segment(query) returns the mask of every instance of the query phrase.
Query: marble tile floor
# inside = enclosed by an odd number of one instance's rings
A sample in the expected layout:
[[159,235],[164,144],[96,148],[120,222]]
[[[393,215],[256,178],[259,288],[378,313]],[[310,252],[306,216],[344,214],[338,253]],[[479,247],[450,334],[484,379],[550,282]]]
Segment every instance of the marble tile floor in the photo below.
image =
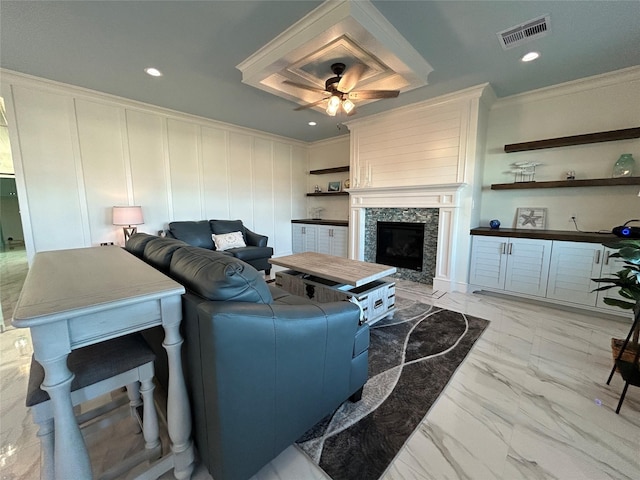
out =
[[[386,480],[463,479],[640,479],[640,388],[630,387],[619,416],[614,413],[623,384],[617,374],[609,387],[605,383],[611,365],[610,338],[626,336],[630,323],[513,300],[484,295],[455,293],[435,294],[426,286],[397,283],[398,294],[438,306],[488,319],[491,323],[420,426],[409,439],[382,478]],[[11,328],[0,336],[0,479],[34,479],[39,477],[39,446],[31,420],[23,401],[26,387],[28,356],[21,356],[14,345],[16,339],[29,333]],[[320,480],[329,478],[292,445],[254,476],[252,480]],[[202,466],[197,466],[193,479],[206,480],[211,478]],[[113,443],[114,432],[104,434],[103,443]],[[170,479],[172,475],[168,473],[161,478]]]
[[10,327],[10,320],[12,316],[14,306],[18,298],[28,270],[26,251],[23,245],[17,246],[7,246],[0,249],[0,333],[6,327]]

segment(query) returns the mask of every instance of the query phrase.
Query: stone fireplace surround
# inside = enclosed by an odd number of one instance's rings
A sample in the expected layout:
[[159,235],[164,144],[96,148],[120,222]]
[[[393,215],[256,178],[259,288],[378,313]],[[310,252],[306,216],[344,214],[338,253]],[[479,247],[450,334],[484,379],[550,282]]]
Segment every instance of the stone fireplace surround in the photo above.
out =
[[460,184],[389,187],[375,187],[353,188],[349,190],[350,198],[349,245],[350,259],[366,260],[366,223],[367,209],[438,209],[437,218],[437,243],[435,259],[435,270],[433,278],[433,286],[434,290],[451,291],[458,290],[456,283],[460,281],[466,283],[465,279],[456,279],[454,264],[454,245],[460,240],[462,244],[466,240],[459,235],[469,236],[468,225],[468,215],[463,212],[460,191],[466,186],[465,182]]
[[398,267],[396,277],[421,283],[432,284],[435,275],[437,243],[438,219],[438,209],[432,208],[366,208],[365,213],[365,227],[364,260],[368,262],[376,262],[377,232],[377,222],[425,223],[424,232],[422,272]]

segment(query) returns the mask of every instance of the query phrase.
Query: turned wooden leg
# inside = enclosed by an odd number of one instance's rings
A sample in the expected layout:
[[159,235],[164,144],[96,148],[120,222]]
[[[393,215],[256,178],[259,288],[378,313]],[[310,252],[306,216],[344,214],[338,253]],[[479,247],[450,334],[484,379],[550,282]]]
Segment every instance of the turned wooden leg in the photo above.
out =
[[167,405],[167,414],[168,432],[172,443],[171,448],[175,456],[174,469],[174,476],[180,480],[190,478],[194,467],[194,450],[191,438],[191,413],[183,373],[181,351],[183,340],[179,330],[181,315],[181,300],[178,296],[176,303],[168,303],[163,300],[163,325],[165,332],[165,338],[162,344],[167,353],[169,370],[169,379]]
[[129,399],[130,412],[133,419],[135,423],[135,428],[134,433],[141,433],[139,418],[137,414],[137,407],[142,406],[142,401],[140,395],[140,386],[139,382],[134,382],[126,386],[127,395]]
[[74,414],[70,393],[71,383],[74,377],[67,367],[67,355],[53,359],[37,359],[45,371],[45,378],[41,388],[49,393],[55,425],[54,446],[55,468],[55,479],[60,480],[83,480],[92,478],[92,471],[88,453]]
[[143,405],[143,433],[145,440],[145,449],[150,450],[155,449],[160,447],[158,420],[153,397],[154,386],[152,377],[141,380],[142,382],[141,392],[144,400]]

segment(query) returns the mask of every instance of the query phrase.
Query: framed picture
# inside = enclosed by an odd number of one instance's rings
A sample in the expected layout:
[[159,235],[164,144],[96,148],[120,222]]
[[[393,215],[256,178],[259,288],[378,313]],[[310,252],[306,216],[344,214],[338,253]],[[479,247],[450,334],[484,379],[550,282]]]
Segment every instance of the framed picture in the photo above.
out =
[[529,229],[544,229],[546,224],[546,219],[547,209],[538,207],[519,207],[516,212],[516,228]]
[[337,192],[341,191],[341,181],[334,181],[328,183],[328,192]]

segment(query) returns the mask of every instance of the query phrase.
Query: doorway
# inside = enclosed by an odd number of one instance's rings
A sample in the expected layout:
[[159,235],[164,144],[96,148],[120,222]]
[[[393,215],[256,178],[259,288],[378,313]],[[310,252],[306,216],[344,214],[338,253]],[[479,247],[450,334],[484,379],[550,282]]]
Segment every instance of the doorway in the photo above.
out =
[[15,178],[15,173],[8,132],[8,127],[3,100],[0,96],[0,332],[11,326],[11,320],[15,306],[28,270],[28,265]]

